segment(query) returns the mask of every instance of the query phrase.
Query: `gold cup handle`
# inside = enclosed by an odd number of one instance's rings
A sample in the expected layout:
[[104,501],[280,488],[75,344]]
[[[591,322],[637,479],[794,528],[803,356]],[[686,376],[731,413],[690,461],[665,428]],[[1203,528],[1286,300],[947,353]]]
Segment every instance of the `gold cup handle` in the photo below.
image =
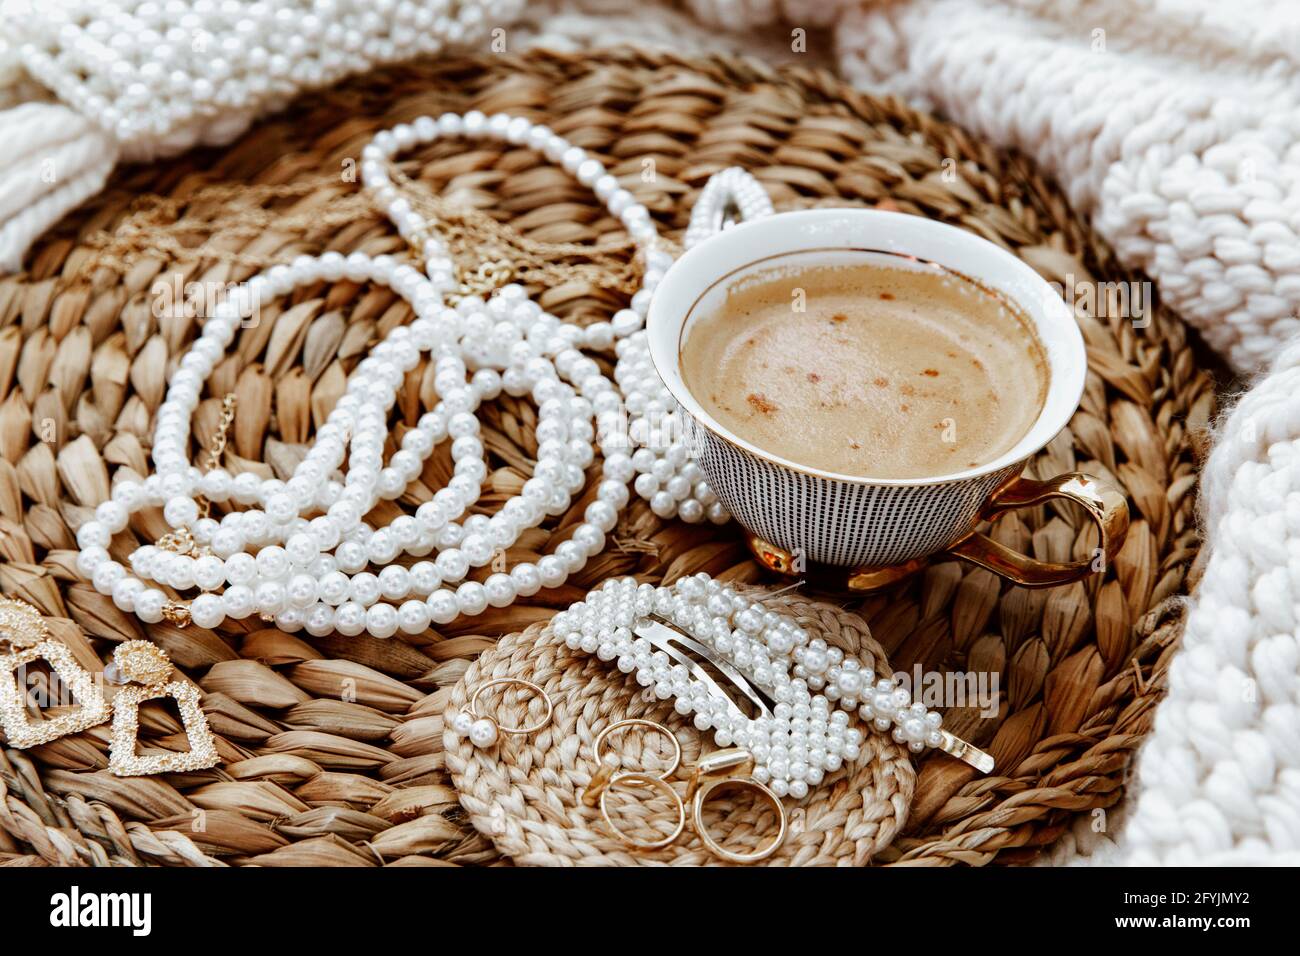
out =
[[[1018,477],[994,492],[982,510],[981,519],[994,519],[1007,511],[1038,504],[1052,498],[1063,498],[1081,505],[1097,525],[1100,537],[1098,555],[1091,559],[1065,563],[1043,562],[1015,551],[978,532],[973,532],[947,549],[948,553],[985,568],[1020,585],[1028,587],[1050,587],[1072,582],[1104,568],[1116,556],[1129,527],[1129,509],[1123,494],[1111,483],[1085,474],[1068,473],[1043,481]],[[1098,558],[1105,562],[1098,568]]]

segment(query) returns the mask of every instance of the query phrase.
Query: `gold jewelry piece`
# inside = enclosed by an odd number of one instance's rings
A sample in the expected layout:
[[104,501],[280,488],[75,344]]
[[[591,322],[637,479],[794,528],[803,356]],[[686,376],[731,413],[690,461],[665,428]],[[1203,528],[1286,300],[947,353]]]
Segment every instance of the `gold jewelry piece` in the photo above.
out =
[[[692,802],[692,824],[707,849],[715,855],[730,862],[746,864],[760,861],[770,856],[783,844],[787,830],[786,815],[782,803],[771,789],[749,776],[755,768],[755,760],[749,752],[739,748],[729,748],[713,752],[700,760],[693,773],[687,790],[686,799]],[[771,843],[755,851],[740,853],[724,848],[710,834],[703,820],[703,807],[713,794],[727,788],[750,788],[758,791],[773,805],[779,822],[778,832]]]
[[[109,705],[91,673],[79,664],[68,647],[50,637],[49,630],[39,610],[22,600],[3,598],[0,602],[0,640],[10,645],[14,650],[0,656],[0,726],[9,744],[18,749],[25,749],[82,731],[107,721],[110,715]],[[29,719],[25,697],[15,675],[16,669],[39,659],[44,659],[58,679],[72,694],[77,706],[70,712],[35,723]]]
[[[652,613],[637,622],[632,629],[633,633],[643,638],[674,661],[684,666],[692,678],[705,684],[717,697],[725,702],[729,716],[743,718],[747,716],[738,704],[737,693],[747,700],[756,714],[765,717],[771,716],[768,700],[760,693],[758,688],[737,668],[695,638],[674,622],[658,614]],[[717,681],[712,674],[685,652],[690,651],[710,664],[728,682],[725,687]]]
[[[691,822],[707,850],[721,859],[740,864],[759,862],[769,857],[783,844],[787,831],[787,819],[783,805],[773,791],[750,776],[755,767],[755,760],[749,752],[740,748],[727,748],[707,755],[696,765],[689,782],[685,798],[691,805]],[[619,758],[611,752],[600,758],[599,747],[603,737],[618,728],[629,725],[645,725],[676,739],[666,727],[648,720],[632,719],[613,724],[598,736],[594,749],[601,764],[580,799],[588,807],[598,807],[606,824],[618,840],[637,849],[657,849],[670,845],[682,834],[687,817],[685,805],[663,776],[640,772],[618,773]],[[778,830],[772,842],[754,852],[742,853],[727,849],[717,842],[709,832],[703,817],[704,805],[722,789],[750,788],[757,791],[772,804],[778,820]],[[671,796],[679,814],[678,823],[669,837],[656,841],[643,841],[631,836],[614,823],[608,811],[607,800],[611,790],[625,785],[660,788]]]
[[680,766],[682,751],[676,736],[665,726],[657,722],[640,718],[629,718],[611,724],[599,733],[593,743],[593,753],[599,766],[581,797],[583,804],[589,807],[595,807],[601,801],[603,793],[616,779],[626,775],[621,772],[622,760],[617,754],[609,753],[602,756],[602,748],[610,736],[619,731],[633,727],[644,727],[660,733],[672,742],[674,753],[672,764],[668,769],[656,775],[641,772],[648,776],[656,776],[665,782]]
[[644,727],[658,732],[669,740],[672,745],[674,756],[670,768],[656,775],[665,780],[673,775],[680,765],[682,754],[681,746],[675,735],[666,726],[651,720],[639,718],[629,718],[609,725],[600,732],[595,739],[593,746],[594,755],[598,763],[604,763],[601,753],[602,747],[615,732],[634,727]]
[[[498,741],[500,734],[525,735],[538,732],[549,723],[553,715],[553,706],[549,697],[538,684],[518,678],[504,677],[490,680],[478,687],[471,698],[468,709],[457,714],[452,723],[452,729],[462,737],[468,738],[475,747],[482,748],[490,747]],[[532,726],[522,727],[502,727],[494,717],[479,715],[477,708],[481,695],[493,686],[517,685],[532,690],[545,703],[545,715]]]
[[[680,767],[681,748],[676,736],[665,726],[654,721],[640,718],[630,718],[613,723],[600,732],[593,743],[593,752],[599,766],[590,783],[581,796],[582,803],[589,807],[598,807],[605,822],[617,839],[636,849],[656,849],[669,845],[681,835],[686,822],[685,805],[666,780]],[[636,786],[658,788],[667,793],[675,805],[677,813],[677,823],[670,836],[656,841],[647,841],[632,837],[614,823],[608,811],[608,795],[615,787]],[[602,747],[614,733],[633,727],[643,727],[660,733],[672,742],[674,755],[671,766],[660,774],[636,771],[620,773],[621,759],[613,751],[602,755]]]
[[[167,682],[173,668],[165,652],[149,641],[135,640],[123,643],[115,650],[111,672],[105,672],[113,680],[124,683],[130,681],[143,686],[127,686],[118,691],[114,701],[115,712],[110,747],[110,771],[116,776],[135,776],[206,769],[220,762],[215,740],[200,706],[200,695],[193,685],[180,681]],[[176,700],[190,748],[189,752],[146,756],[137,754],[139,707],[142,702],[168,696]]]
[[[207,452],[204,470],[210,471],[220,466],[237,407],[237,396],[234,392],[226,394],[223,400],[221,417]],[[154,544],[159,548],[185,556],[198,558],[212,553],[210,547],[198,545],[189,527],[181,527],[161,536]],[[162,615],[168,622],[179,628],[187,627],[191,621],[188,601],[167,601],[162,608]],[[205,496],[198,495],[194,497],[198,507],[198,519],[210,517],[211,503]]]
[[[388,170],[394,183],[445,246],[453,262],[483,261],[488,268],[467,275],[458,267],[454,269],[458,287],[447,299],[453,303],[466,293],[484,295],[509,281],[546,288],[568,283],[583,283],[630,295],[640,289],[645,261],[631,238],[599,241],[593,244],[548,242],[531,238],[464,203],[433,195],[416,185],[395,165]],[[422,230],[412,235],[409,241],[415,258],[423,262],[425,241],[431,232]],[[671,241],[661,236],[656,247],[675,255],[681,250]]]
[[[634,848],[647,850],[665,847],[676,841],[683,831],[686,823],[686,814],[683,802],[676,792],[663,778],[652,774],[639,772],[627,772],[605,779],[597,790],[589,787],[583,796],[583,802],[589,805],[587,797],[592,796],[598,803],[602,817],[616,838]],[[618,827],[613,821],[608,811],[607,799],[613,789],[628,786],[648,787],[660,789],[670,797],[676,809],[677,823],[669,835],[659,840],[653,841],[637,839]],[[593,776],[593,786],[598,778]],[[603,769],[609,764],[601,764]]]

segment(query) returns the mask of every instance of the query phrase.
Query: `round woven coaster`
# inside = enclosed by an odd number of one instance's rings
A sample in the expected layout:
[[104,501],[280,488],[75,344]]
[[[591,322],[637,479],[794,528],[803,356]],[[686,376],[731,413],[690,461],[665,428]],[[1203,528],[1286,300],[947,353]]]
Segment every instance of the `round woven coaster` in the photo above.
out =
[[[481,684],[496,677],[524,678],[544,688],[554,707],[553,719],[545,729],[531,736],[504,736],[494,748],[477,749],[448,729],[443,731],[447,768],[474,826],[516,863],[528,865],[728,865],[709,852],[689,824],[675,843],[659,850],[635,850],[615,838],[597,810],[583,805],[580,799],[597,767],[593,742],[605,727],[625,718],[647,718],[670,727],[682,748],[682,764],[669,780],[682,797],[691,768],[701,755],[717,748],[666,702],[655,699],[629,675],[591,655],[572,651],[543,623],[502,638],[474,662],[451,691],[444,728]],[[789,830],[781,847],[760,865],[808,866],[864,865],[891,842],[905,825],[917,778],[907,752],[886,735],[868,731],[858,760],[832,774],[802,801],[786,800]],[[827,604],[783,594],[764,602],[880,673],[886,665],[885,655],[860,617]],[[742,794],[710,800],[706,820],[712,837],[729,850],[747,854],[770,844],[777,824],[771,806]],[[544,712],[535,697],[523,692],[498,697],[491,712],[503,726],[525,726]],[[624,758],[624,769],[660,772],[665,765],[648,752],[656,741],[629,733],[608,745]],[[673,818],[667,796],[638,805],[648,817]]]

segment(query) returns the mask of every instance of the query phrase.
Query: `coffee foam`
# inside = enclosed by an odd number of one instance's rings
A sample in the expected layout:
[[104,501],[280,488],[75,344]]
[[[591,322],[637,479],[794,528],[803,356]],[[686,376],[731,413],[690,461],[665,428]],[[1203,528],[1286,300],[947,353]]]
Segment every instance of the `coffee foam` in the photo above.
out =
[[894,479],[940,477],[992,462],[1012,448],[1034,425],[1046,400],[1049,378],[1046,356],[1028,318],[1001,297],[956,274],[920,263],[904,268],[859,264],[817,267],[780,266],[753,272],[731,283],[721,307],[691,323],[680,353],[685,385],[720,426],[770,454],[810,468],[858,478]]

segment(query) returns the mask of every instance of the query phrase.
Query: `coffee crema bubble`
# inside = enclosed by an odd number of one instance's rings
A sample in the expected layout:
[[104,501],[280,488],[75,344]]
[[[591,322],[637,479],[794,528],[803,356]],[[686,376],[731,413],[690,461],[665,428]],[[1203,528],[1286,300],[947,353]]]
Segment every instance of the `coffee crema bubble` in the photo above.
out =
[[956,274],[935,266],[895,267],[873,264],[775,268],[747,276],[730,287],[721,306],[691,322],[680,351],[684,383],[717,424],[767,453],[808,468],[861,479],[940,478],[991,463],[1014,447],[1040,417],[1050,383],[1046,355],[1028,317],[1001,297]]

